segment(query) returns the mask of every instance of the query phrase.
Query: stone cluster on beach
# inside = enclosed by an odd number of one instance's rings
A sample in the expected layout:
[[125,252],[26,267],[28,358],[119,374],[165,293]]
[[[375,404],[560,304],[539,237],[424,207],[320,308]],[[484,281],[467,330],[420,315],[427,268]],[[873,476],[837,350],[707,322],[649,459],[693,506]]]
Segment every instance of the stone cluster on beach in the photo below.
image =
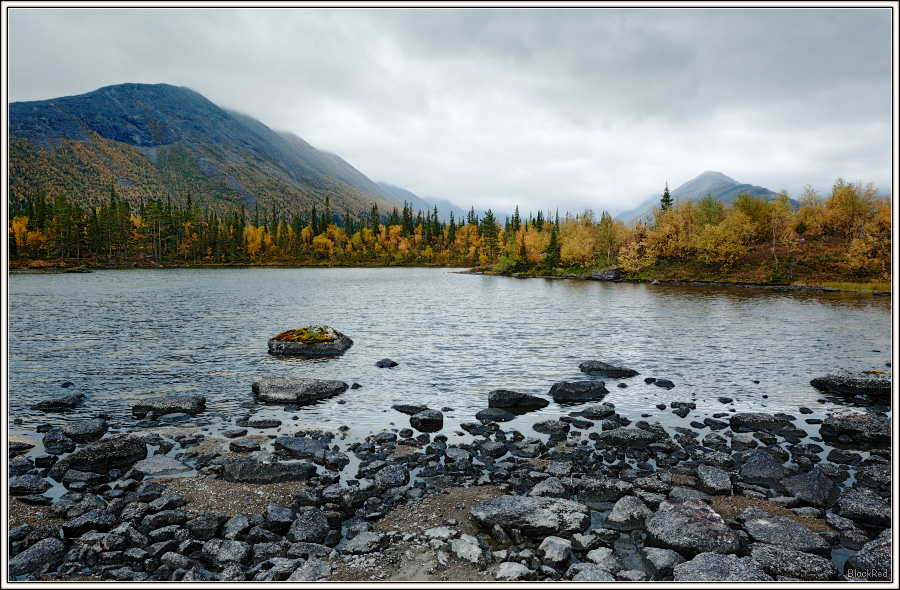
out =
[[[44,430],[46,454],[35,456],[27,443],[11,446],[9,491],[17,500],[50,512],[52,524],[15,526],[9,530],[9,576],[27,581],[57,576],[123,581],[312,581],[331,579],[336,571],[370,570],[410,555],[425,555],[434,568],[467,567],[501,581],[769,581],[886,580],[892,571],[890,422],[879,406],[849,407],[801,427],[795,414],[731,411],[724,395],[722,412],[701,421],[690,416],[697,406],[686,400],[657,405],[658,411],[675,413],[685,424],[668,428],[642,417],[622,415],[603,398],[607,391],[602,381],[592,380],[554,384],[548,395],[573,410],[559,419],[536,422],[533,433],[514,429],[516,416],[548,406],[545,398],[501,389],[486,394],[485,411],[460,426],[475,439],[454,444],[443,430],[443,410],[398,403],[393,410],[409,416],[410,426],[346,442],[339,434],[312,430],[264,435],[272,426],[249,415],[238,418],[217,447],[199,447],[212,436],[185,426],[175,435],[138,430],[129,434],[108,434],[107,422],[99,417]],[[161,477],[190,471],[198,477],[259,486],[291,481],[301,484],[289,502],[271,503],[257,514],[194,509],[183,494],[169,492]],[[465,487],[492,489],[492,497],[465,507],[473,532],[463,534],[452,522],[424,529],[379,531],[379,523],[393,511]],[[346,382],[260,377],[252,388],[258,402],[293,405],[346,392]],[[207,410],[202,396],[173,396],[136,401],[133,412],[145,425],[166,424],[166,416],[199,414]],[[582,364],[586,374],[629,370],[596,361]],[[830,557],[839,547],[854,553],[839,570]],[[44,494],[60,483],[67,491],[55,499]],[[248,428],[260,429],[264,434],[251,437]]]

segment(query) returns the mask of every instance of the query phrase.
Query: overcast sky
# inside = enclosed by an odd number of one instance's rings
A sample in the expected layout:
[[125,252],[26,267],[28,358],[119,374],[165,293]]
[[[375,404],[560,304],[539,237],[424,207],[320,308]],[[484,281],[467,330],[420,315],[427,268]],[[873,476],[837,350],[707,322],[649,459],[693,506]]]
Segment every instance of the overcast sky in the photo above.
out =
[[666,181],[673,188],[707,170],[721,171],[736,180],[798,195],[806,183],[827,193],[837,177],[874,183],[886,193],[892,189],[891,9],[830,10],[822,9],[589,9],[585,10],[323,9],[13,9],[8,12],[8,100],[38,100],[85,93],[103,86],[127,82],[164,83],[191,87],[218,105],[251,115],[275,130],[291,130],[319,148],[336,153],[372,179],[397,185],[420,195],[449,199],[462,207],[580,210],[585,207],[617,213],[661,192]]

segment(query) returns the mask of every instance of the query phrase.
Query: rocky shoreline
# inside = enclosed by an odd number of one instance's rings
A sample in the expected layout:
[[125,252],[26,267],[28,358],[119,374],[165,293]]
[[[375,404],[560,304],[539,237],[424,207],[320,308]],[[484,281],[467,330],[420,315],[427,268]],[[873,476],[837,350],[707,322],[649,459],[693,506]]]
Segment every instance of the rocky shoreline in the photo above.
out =
[[[11,580],[197,581],[444,580],[469,581],[764,581],[889,580],[891,575],[891,424],[884,408],[862,393],[823,420],[802,418],[810,409],[797,407],[797,414],[737,412],[720,396],[723,411],[701,421],[691,418],[692,401],[656,405],[656,412],[677,414],[684,426],[662,426],[651,413],[626,417],[602,399],[606,391],[602,381],[556,383],[551,396],[573,405],[567,416],[534,424],[533,433],[516,430],[515,415],[544,408],[549,400],[505,390],[488,393],[478,418],[460,425],[472,440],[454,444],[443,430],[442,411],[418,406],[394,407],[409,416],[410,426],[353,439],[345,426],[335,433],[315,430],[270,434],[281,422],[241,417],[219,437],[190,425],[190,418],[207,410],[202,396],[151,397],[134,406],[139,428],[130,433],[111,432],[103,417],[43,428],[44,453],[21,441],[9,443],[9,574]],[[634,378],[635,371],[592,360],[581,367],[589,374]],[[302,391],[338,396],[347,384],[301,380]],[[61,395],[35,407],[56,408],[84,400]],[[668,390],[671,380],[645,378]],[[256,382],[255,393],[266,397],[265,382]],[[843,388],[854,374],[839,374]]]

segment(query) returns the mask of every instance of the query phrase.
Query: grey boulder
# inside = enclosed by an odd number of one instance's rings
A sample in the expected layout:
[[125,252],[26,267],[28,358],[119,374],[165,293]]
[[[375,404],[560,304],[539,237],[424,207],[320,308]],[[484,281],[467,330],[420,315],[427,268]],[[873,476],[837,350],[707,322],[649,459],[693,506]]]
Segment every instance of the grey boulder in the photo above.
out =
[[347,383],[341,381],[291,377],[262,377],[254,380],[251,387],[258,400],[265,403],[302,405],[337,395],[346,391],[349,387]]

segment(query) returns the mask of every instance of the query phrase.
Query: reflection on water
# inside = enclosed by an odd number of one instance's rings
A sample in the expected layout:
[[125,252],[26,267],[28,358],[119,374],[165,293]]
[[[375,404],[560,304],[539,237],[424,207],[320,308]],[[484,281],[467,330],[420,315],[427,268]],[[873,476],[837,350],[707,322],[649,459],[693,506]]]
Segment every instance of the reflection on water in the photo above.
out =
[[[395,402],[454,408],[445,417],[445,432],[473,419],[492,389],[512,389],[546,397],[554,381],[589,379],[578,370],[579,362],[593,358],[634,368],[642,374],[631,379],[608,381],[609,400],[625,415],[651,414],[663,423],[678,419],[653,407],[659,402],[694,401],[698,407],[691,420],[727,410],[796,412],[799,406],[809,406],[819,418],[834,406],[808,384],[812,377],[834,370],[884,369],[891,356],[890,299],[869,296],[756,289],[505,278],[458,274],[442,269],[173,269],[98,271],[91,274],[9,273],[9,410],[23,424],[11,426],[11,433],[32,433],[37,425],[106,413],[125,430],[133,423],[130,406],[145,394],[196,393],[207,396],[206,420],[231,420],[243,414],[242,403],[252,400],[250,383],[261,375],[298,376],[343,380],[363,387],[290,413],[274,406],[259,413],[285,421],[284,429],[349,425],[356,434],[408,425],[408,417],[389,409]],[[315,323],[329,324],[351,337],[355,344],[344,356],[332,359],[279,358],[267,355],[267,339],[283,330]],[[59,386],[70,380],[89,400],[77,413],[46,415],[26,409],[38,399],[66,391]],[[573,411],[554,405],[518,418],[509,425],[533,436],[530,424]],[[677,387],[668,391],[643,382],[648,376],[672,379]],[[373,364],[386,356],[400,363],[395,369],[378,369]],[[727,407],[717,401],[719,395],[735,398]]]

